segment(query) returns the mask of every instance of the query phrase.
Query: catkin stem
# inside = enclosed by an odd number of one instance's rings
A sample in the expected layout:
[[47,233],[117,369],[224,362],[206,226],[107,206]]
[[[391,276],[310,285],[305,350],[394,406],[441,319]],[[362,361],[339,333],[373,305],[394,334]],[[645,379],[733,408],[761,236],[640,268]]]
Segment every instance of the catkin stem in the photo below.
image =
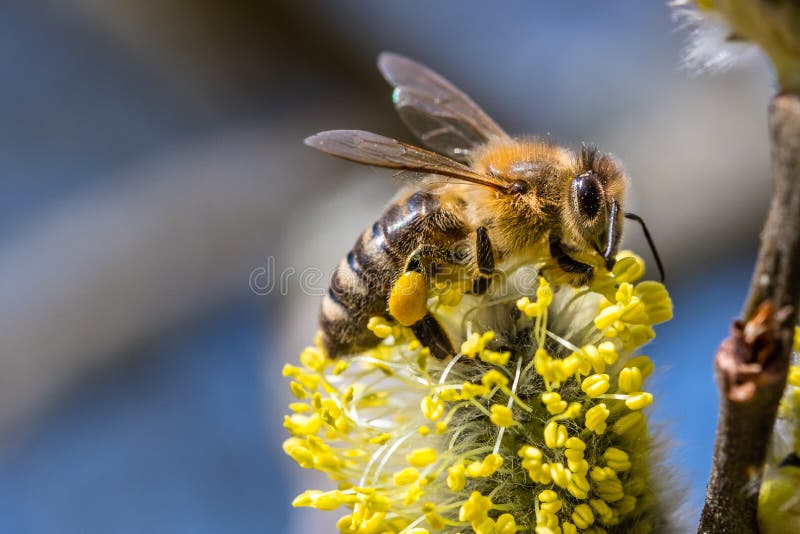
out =
[[769,211],[761,237],[760,249],[742,319],[733,324],[730,337],[723,342],[716,355],[715,364],[720,395],[720,411],[710,478],[698,533],[729,533],[758,532],[757,511],[758,493],[757,482],[766,458],[767,450],[778,406],[786,381],[800,297],[800,95],[784,94],[774,97],[770,110],[770,125],[773,189]]

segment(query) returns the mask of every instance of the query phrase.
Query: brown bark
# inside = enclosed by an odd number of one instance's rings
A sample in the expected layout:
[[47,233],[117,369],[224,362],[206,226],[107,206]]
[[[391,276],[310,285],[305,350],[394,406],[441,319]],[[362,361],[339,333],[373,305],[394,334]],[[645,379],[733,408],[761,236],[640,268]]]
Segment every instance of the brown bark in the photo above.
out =
[[761,237],[760,249],[742,319],[733,324],[730,337],[722,343],[716,355],[715,364],[720,396],[720,411],[710,478],[698,533],[741,533],[758,532],[757,515],[757,481],[764,463],[777,409],[786,381],[800,297],[800,97],[795,95],[779,95],[774,98],[770,110],[770,125],[773,189],[769,211]]

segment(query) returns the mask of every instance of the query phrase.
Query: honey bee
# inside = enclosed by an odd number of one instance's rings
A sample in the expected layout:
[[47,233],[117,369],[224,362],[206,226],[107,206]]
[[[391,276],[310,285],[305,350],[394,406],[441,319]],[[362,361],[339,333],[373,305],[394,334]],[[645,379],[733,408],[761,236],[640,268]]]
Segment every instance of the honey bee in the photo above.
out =
[[480,295],[489,290],[496,263],[518,253],[531,262],[541,262],[545,277],[580,287],[590,281],[595,270],[613,268],[626,216],[641,223],[663,276],[662,266],[641,218],[623,211],[626,177],[620,164],[611,156],[586,147],[577,152],[534,138],[512,138],[466,95],[431,69],[398,54],[381,53],[377,67],[394,88],[393,103],[406,125],[431,151],[376,134],[357,130],[330,130],[306,138],[305,144],[337,157],[369,165],[425,174],[420,182],[410,183],[395,196],[379,219],[359,237],[352,249],[336,268],[321,306],[320,323],[323,344],[332,359],[374,347],[380,340],[366,327],[371,316],[384,316],[410,327],[421,343],[440,359],[455,353],[447,333],[426,307],[428,289],[434,274],[453,267],[471,281],[470,293]]

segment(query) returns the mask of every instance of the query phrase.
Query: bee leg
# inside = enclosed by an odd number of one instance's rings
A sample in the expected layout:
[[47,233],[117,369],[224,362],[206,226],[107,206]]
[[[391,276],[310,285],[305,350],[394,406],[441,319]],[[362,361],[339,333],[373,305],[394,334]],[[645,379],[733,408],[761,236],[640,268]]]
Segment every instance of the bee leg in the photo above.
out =
[[388,301],[388,311],[400,324],[410,327],[421,344],[429,348],[432,355],[440,359],[447,357],[455,353],[453,345],[444,329],[433,315],[427,311],[428,268],[431,261],[452,262],[452,253],[443,248],[427,244],[419,247],[411,254],[406,262],[404,273],[396,280],[391,290]]
[[435,245],[423,244],[418,247],[408,258],[406,262],[404,272],[416,272],[424,275],[426,271],[426,265],[433,261],[439,261],[443,263],[449,263],[453,262],[453,254],[448,250]]
[[403,326],[413,326],[424,318],[427,314],[428,280],[431,268],[430,261],[449,256],[449,252],[433,245],[426,244],[419,247],[407,258],[404,271],[393,283],[388,297],[387,306],[390,315]]
[[552,257],[565,272],[574,276],[574,281],[573,285],[579,286],[587,284],[591,280],[593,273],[593,267],[584,263],[578,261],[569,256],[563,249],[561,241],[558,237],[551,235],[549,239],[549,249]]
[[473,280],[471,293],[478,295],[482,295],[489,289],[492,280],[491,276],[494,271],[494,258],[493,247],[485,227],[482,226],[477,228],[476,235],[476,261],[479,272]]
[[432,314],[427,313],[423,318],[411,326],[411,329],[419,341],[422,345],[428,347],[432,355],[439,359],[443,359],[455,354],[455,350],[449,337],[437,319]]

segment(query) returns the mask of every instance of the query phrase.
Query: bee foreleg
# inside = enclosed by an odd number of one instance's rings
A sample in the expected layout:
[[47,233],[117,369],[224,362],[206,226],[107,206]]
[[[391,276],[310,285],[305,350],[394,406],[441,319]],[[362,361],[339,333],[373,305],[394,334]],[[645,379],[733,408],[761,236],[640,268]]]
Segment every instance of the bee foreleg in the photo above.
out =
[[490,287],[494,270],[494,256],[493,247],[485,227],[482,226],[477,228],[476,235],[475,256],[478,269],[478,273],[473,280],[471,293],[478,295],[484,294]]
[[549,241],[549,248],[551,257],[556,261],[563,271],[567,273],[575,276],[575,281],[574,285],[578,286],[587,284],[593,275],[593,267],[587,264],[578,261],[568,255],[563,249],[561,239],[551,234]]

